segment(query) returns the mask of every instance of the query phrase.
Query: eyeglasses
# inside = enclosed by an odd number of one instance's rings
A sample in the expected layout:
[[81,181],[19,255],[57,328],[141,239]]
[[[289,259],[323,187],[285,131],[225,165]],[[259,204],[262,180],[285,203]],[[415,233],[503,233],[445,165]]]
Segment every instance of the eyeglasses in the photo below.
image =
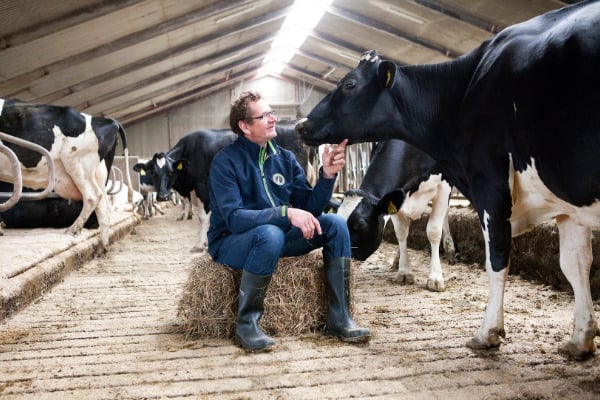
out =
[[263,120],[263,121],[268,119],[270,117],[277,117],[274,111],[267,111],[269,112],[265,112],[261,115],[256,117],[249,117],[245,119],[248,120],[259,120],[257,119]]

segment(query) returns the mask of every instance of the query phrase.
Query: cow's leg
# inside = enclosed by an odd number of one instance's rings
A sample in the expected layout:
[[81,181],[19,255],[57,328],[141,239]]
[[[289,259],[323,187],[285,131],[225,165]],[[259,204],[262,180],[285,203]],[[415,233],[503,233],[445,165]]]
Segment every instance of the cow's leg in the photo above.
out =
[[571,339],[559,349],[559,352],[572,358],[579,360],[585,359],[592,355],[596,349],[594,338],[599,332],[591,295],[589,276],[592,262],[592,230],[588,227],[577,225],[569,216],[560,216],[556,218],[558,224],[560,245],[560,268],[573,288],[575,301],[574,316],[574,327]]
[[428,289],[432,291],[445,291],[445,285],[439,252],[442,235],[443,225],[448,213],[448,200],[449,192],[440,187],[440,191],[436,197],[432,200],[432,209],[428,221],[426,229],[427,236],[430,243],[431,250],[430,269],[427,285]]
[[[509,269],[509,262],[507,261],[504,268],[499,268],[497,271],[492,268],[490,244],[490,235],[488,229],[488,225],[486,220],[484,231],[483,230],[486,258],[485,264],[488,277],[488,285],[489,291],[487,304],[483,322],[473,338],[467,342],[467,346],[473,349],[481,350],[500,346],[501,342],[501,337],[505,337],[504,322],[504,311],[503,307],[504,301],[504,291]],[[484,219],[488,220],[487,215]]]
[[184,197],[182,197],[181,196],[179,205],[180,205],[179,209],[179,213],[177,215],[176,220],[179,221],[184,220],[184,216],[186,215],[187,205],[188,200]]
[[185,218],[188,219],[193,219],[194,200],[193,196],[188,203],[188,209],[187,207]]
[[146,206],[144,211],[145,215],[145,219],[147,219],[153,216],[154,216],[154,207],[153,196],[153,192],[147,192],[146,195],[146,199],[145,204]]
[[110,209],[108,205],[108,197],[105,188],[104,183],[106,179],[108,172],[103,160],[100,165],[97,167],[95,175],[96,180],[92,180],[92,190],[94,190],[98,200],[96,204],[95,210],[100,230],[101,241],[105,249],[108,247],[110,236]]
[[451,234],[449,226],[449,216],[450,204],[449,202],[452,189],[449,185],[442,185],[444,186],[448,186],[443,188],[441,194],[440,192],[439,201],[444,201],[445,209],[442,226],[442,246],[444,250],[446,256],[448,260],[452,263],[456,261],[456,247]]
[[207,233],[209,226],[209,215],[204,206],[204,204],[201,200],[196,194],[196,188],[190,192],[190,207],[195,206],[198,210],[198,215],[200,226],[199,238],[198,240],[191,250],[193,252],[202,252],[206,250],[207,246]]
[[411,269],[408,255],[407,242],[411,221],[403,212],[398,212],[395,214],[391,215],[392,222],[398,243],[398,249],[397,258],[398,272],[394,278],[393,281],[400,284],[414,284],[414,275]]
[[157,212],[161,214],[162,215],[166,214],[165,213],[162,209],[156,197],[156,192],[152,192],[152,204],[155,211],[154,215],[157,215]]
[[195,252],[202,252],[206,250],[207,244],[207,233],[209,225],[209,213],[206,212],[203,206],[198,207],[198,215],[200,223],[199,239],[190,251]]
[[[65,166],[73,182],[80,192],[83,200],[83,205],[81,213],[71,226],[67,229],[67,233],[74,235],[79,234],[85,223],[93,211],[96,211],[97,220],[99,225],[102,245],[106,248],[109,244],[110,230],[110,218],[108,202],[104,184],[106,181],[108,172],[103,161],[94,169],[90,168],[91,162],[87,163],[82,158],[77,162],[73,162]],[[86,171],[91,169],[91,173]]]

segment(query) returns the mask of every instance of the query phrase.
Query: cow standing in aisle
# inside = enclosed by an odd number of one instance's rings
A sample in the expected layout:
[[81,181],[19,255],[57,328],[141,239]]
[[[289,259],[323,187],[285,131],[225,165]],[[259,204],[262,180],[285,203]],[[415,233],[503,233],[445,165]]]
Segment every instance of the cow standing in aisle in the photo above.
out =
[[[152,176],[159,201],[164,201],[171,197],[169,192],[173,189],[190,203],[198,208],[198,215],[200,222],[200,234],[199,239],[193,247],[191,252],[201,252],[205,250],[207,241],[207,232],[209,225],[209,216],[208,175],[210,164],[218,151],[235,140],[238,136],[229,129],[219,129],[215,130],[201,130],[188,133],[179,140],[171,150],[154,154],[151,160],[145,163],[138,163],[133,167],[135,171],[147,173]],[[276,140],[279,145],[294,152],[299,162],[307,170],[309,161],[308,156],[309,148],[305,146],[295,133],[293,125],[289,126],[276,126],[278,134]]]
[[[54,192],[65,200],[83,200],[81,212],[66,232],[73,235],[78,235],[91,214],[95,210],[100,229],[101,243],[105,250],[109,243],[110,231],[110,218],[105,185],[114,157],[119,136],[121,137],[126,161],[128,156],[126,136],[123,128],[119,122],[109,118],[97,117],[81,113],[70,107],[26,103],[15,99],[0,99],[0,132],[37,144],[48,150],[53,160],[55,168]],[[5,143],[17,156],[21,165],[23,185],[33,189],[42,189],[48,185],[47,162],[40,154],[10,143]],[[0,181],[14,183],[9,161],[4,157],[0,157]],[[130,189],[129,174],[127,176]]]
[[[351,238],[353,259],[364,260],[377,250],[382,240],[385,221],[383,216],[390,213],[398,244],[398,252],[394,263],[399,268],[394,281],[403,284],[414,284],[414,277],[408,256],[407,240],[411,221],[419,218],[428,208],[431,201],[431,209],[426,230],[431,248],[430,269],[426,287],[433,291],[443,291],[445,287],[439,249],[442,242],[446,254],[452,259],[455,253],[455,248],[448,223],[449,198],[452,189],[448,182],[444,180],[436,162],[426,154],[403,141],[393,139],[377,143],[373,151],[369,165],[359,189],[350,190],[346,192],[337,213],[346,218]],[[396,190],[404,194],[405,198],[398,202],[397,212],[391,212],[387,207],[387,202],[379,202],[383,196]]]
[[594,339],[599,332],[591,295],[589,277],[592,259],[592,229],[600,226],[600,82],[600,0],[580,2],[509,27],[471,52],[452,61],[436,65],[398,66],[381,58],[373,51],[364,54],[357,68],[347,74],[331,92],[311,111],[306,120],[298,124],[297,130],[307,144],[337,143],[347,137],[351,143],[396,138],[405,140],[426,152],[438,162],[446,178],[470,200],[479,217],[486,249],[486,268],[489,278],[489,297],[482,324],[467,346],[476,349],[499,347],[504,336],[504,291],[508,272],[511,237],[519,235],[553,217],[559,229],[561,269],[573,288],[575,297],[574,328],[570,340],[559,349],[562,354],[578,359],[587,358],[597,350]]
[[[140,169],[139,171],[135,171],[139,173],[139,187],[142,198],[136,203],[136,210],[141,210],[141,216],[144,221],[158,213],[165,214],[161,207],[157,204],[156,195],[156,189],[154,185],[154,180],[151,174],[146,173],[145,169]],[[150,160],[142,160],[137,164],[145,164]]]
[[[185,135],[168,151],[154,154],[151,160],[134,165],[134,170],[140,173],[148,174],[153,178],[158,202],[170,199],[172,189],[182,196],[189,206],[196,205],[198,209],[198,215],[200,223],[200,234],[199,239],[193,247],[191,252],[199,252],[204,251],[207,238],[209,205],[208,200],[208,172],[210,164],[216,153],[222,148],[235,140],[236,136],[233,132],[227,129],[220,130],[205,130],[195,131]],[[195,204],[198,200],[203,204]]]

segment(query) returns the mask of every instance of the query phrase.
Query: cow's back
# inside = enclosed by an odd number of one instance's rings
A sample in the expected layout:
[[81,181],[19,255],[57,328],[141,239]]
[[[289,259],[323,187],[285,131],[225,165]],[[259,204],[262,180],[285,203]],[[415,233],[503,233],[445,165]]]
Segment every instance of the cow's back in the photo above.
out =
[[217,152],[227,145],[231,143],[236,139],[237,135],[230,130],[226,129],[218,129],[214,130],[200,130],[189,133],[182,137],[171,150],[169,150],[168,155],[175,160],[182,159],[188,162],[185,170],[186,174],[190,176],[196,181],[207,182],[208,173],[211,162]]
[[[548,13],[505,29],[488,43],[465,95],[460,120],[460,141],[470,143],[470,153],[464,157],[471,160],[479,159],[484,165],[492,160],[507,166],[509,153],[517,172],[531,168],[533,159],[539,176],[550,191],[569,203],[578,206],[587,206],[600,196],[600,171],[595,154],[600,145],[600,115],[597,108],[600,103],[600,75],[597,67],[600,62],[600,2],[585,2]],[[486,153],[486,149],[493,149],[498,154],[503,154],[506,159],[501,161]],[[586,184],[572,177],[577,175],[586,170]]]
[[402,189],[406,192],[413,192],[417,190],[420,183],[427,180],[432,175],[440,172],[437,162],[421,150],[401,140],[391,139],[376,144],[373,150],[368,168],[361,184],[360,189],[379,198],[395,189]]
[[[71,107],[62,107],[50,105],[32,104],[13,99],[0,100],[0,131],[18,138],[32,142],[50,150],[55,140],[56,135],[51,133],[57,131],[68,137],[75,137],[85,131],[86,121],[82,114]],[[17,156],[23,165],[28,168],[36,166],[41,158],[41,154],[10,143],[5,143]]]

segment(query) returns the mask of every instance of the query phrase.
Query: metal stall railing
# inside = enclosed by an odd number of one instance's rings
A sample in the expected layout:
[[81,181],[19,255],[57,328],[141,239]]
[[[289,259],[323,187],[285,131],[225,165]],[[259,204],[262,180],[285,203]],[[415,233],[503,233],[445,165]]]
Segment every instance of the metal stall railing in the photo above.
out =
[[[0,212],[8,210],[15,205],[21,200],[39,200],[47,197],[54,189],[55,177],[53,160],[49,152],[44,148],[34,143],[0,132],[0,153],[4,154],[10,161],[13,180],[13,192],[0,192],[0,198],[8,197],[8,200],[0,204]],[[20,163],[15,153],[7,146],[2,142],[8,142],[39,153],[46,158],[48,171],[48,186],[41,192],[23,193],[22,190],[23,187]]]

